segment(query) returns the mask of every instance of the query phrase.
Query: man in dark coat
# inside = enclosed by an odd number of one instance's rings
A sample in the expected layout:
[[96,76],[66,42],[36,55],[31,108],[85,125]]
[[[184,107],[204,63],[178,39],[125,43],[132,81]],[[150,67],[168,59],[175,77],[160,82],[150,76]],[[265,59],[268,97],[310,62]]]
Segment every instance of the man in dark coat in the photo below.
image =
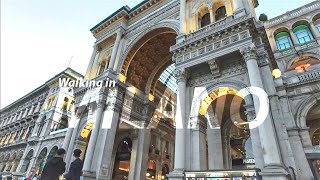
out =
[[73,155],[75,158],[75,159],[71,164],[68,172],[64,177],[68,180],[80,180],[80,176],[82,176],[83,161],[80,158],[81,150],[79,149],[75,149],[73,153]]
[[65,166],[66,164],[63,159],[66,152],[64,149],[61,148],[57,150],[56,156],[49,160],[44,167],[43,171],[42,172],[40,180],[59,180],[59,176],[61,176],[65,171]]

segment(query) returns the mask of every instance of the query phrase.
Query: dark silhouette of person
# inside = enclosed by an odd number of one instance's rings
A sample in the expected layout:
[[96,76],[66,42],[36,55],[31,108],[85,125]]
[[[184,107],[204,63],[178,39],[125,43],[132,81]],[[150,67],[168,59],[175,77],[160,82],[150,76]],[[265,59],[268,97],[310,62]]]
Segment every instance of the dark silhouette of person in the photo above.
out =
[[80,149],[76,149],[73,151],[73,155],[75,158],[75,160],[71,163],[68,173],[63,176],[68,180],[80,180],[80,176],[82,176],[83,161],[80,158],[80,156],[82,152]]
[[45,165],[41,174],[40,180],[59,180],[59,176],[60,176],[65,172],[65,168],[66,164],[64,161],[64,156],[66,153],[66,151],[62,148],[61,148],[57,150],[55,157],[54,157],[48,161],[47,162]]

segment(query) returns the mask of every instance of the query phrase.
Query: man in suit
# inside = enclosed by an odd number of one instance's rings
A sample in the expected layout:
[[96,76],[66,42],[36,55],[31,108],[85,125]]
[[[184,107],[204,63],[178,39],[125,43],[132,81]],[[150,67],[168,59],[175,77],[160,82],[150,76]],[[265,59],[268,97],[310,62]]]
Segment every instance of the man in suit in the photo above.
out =
[[79,149],[75,149],[73,153],[73,155],[75,158],[75,159],[71,164],[68,172],[64,177],[68,180],[80,180],[80,176],[82,176],[83,161],[79,158],[81,154],[81,150]]

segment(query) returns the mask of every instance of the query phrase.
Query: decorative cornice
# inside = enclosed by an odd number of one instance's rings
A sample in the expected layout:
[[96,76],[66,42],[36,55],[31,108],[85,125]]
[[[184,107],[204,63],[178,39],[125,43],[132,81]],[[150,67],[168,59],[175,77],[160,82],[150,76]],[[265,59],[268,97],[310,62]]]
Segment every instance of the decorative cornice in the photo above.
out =
[[189,77],[189,71],[186,69],[176,69],[174,73],[176,78],[176,81],[177,83],[182,82],[186,82],[188,77]]

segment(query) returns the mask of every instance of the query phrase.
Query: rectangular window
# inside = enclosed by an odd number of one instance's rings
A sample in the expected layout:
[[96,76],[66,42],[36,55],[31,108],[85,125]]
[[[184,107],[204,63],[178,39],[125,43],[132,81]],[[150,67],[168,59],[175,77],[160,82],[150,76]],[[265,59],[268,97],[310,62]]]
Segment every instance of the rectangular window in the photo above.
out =
[[308,42],[312,40],[313,38],[311,36],[310,32],[305,30],[301,31],[300,31],[296,33],[296,36],[298,40],[299,44],[307,43]]
[[276,43],[277,42],[278,49],[281,50],[289,48],[293,46],[289,37],[282,37],[278,39],[277,39]]

